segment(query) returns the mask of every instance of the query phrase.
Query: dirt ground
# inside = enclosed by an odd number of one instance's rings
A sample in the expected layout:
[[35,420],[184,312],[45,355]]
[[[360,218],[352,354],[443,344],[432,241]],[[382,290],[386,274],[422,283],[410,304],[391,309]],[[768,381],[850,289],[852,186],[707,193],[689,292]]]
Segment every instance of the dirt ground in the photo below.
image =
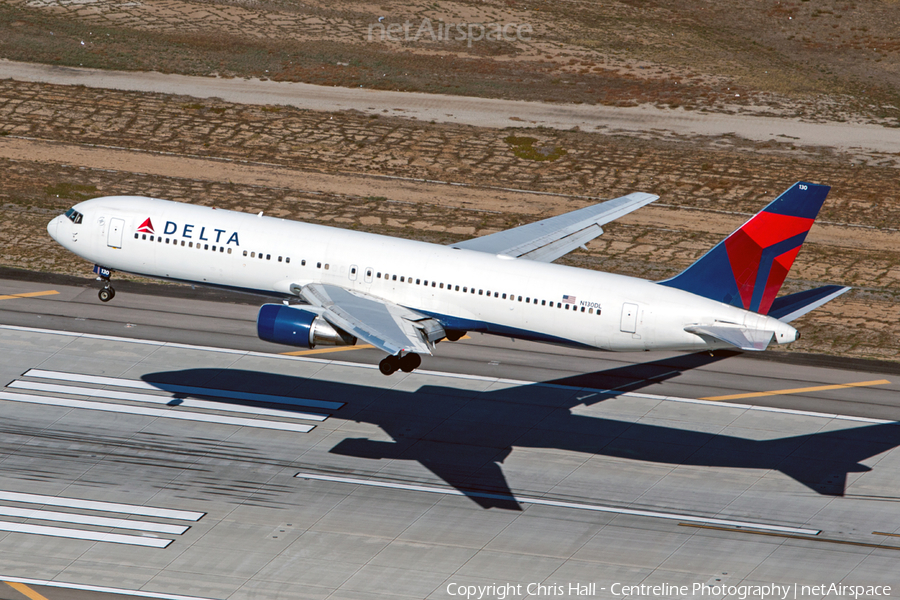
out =
[[898,16],[896,0],[758,0],[754,1],[638,0],[587,1],[511,0],[380,1],[376,3],[314,0],[302,3],[285,0],[0,0],[0,57],[51,64],[233,77],[255,77],[330,85],[586,104],[679,106],[694,110],[734,111],[752,108],[780,115],[799,115],[809,119],[864,120],[900,127],[900,44],[897,40]]
[[826,148],[794,148],[789,144],[746,142],[734,137],[693,139],[658,136],[613,136],[575,131],[495,129],[418,122],[397,118],[243,105],[171,96],[0,81],[0,121],[6,134],[0,137],[0,264],[61,273],[85,274],[90,267],[52,243],[46,234],[46,221],[80,199],[113,193],[149,195],[444,243],[488,233],[638,190],[660,194],[660,201],[608,226],[603,236],[560,262],[657,280],[677,273],[798,178],[831,184],[832,192],[787,281],[785,292],[831,283],[851,285],[857,289],[797,322],[804,338],[789,350],[897,360],[900,356],[900,224],[897,168],[850,164],[847,156]]

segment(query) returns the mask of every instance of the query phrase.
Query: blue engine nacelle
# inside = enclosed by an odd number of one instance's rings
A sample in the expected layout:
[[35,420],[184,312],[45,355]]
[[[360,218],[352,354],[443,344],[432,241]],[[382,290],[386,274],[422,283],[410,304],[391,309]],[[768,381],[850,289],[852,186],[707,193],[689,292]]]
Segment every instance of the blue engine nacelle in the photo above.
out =
[[313,311],[281,304],[265,304],[260,309],[257,320],[258,337],[263,340],[279,344],[308,348],[313,348],[317,345],[351,346],[356,344],[357,339],[343,331],[335,328],[323,319],[320,315]]

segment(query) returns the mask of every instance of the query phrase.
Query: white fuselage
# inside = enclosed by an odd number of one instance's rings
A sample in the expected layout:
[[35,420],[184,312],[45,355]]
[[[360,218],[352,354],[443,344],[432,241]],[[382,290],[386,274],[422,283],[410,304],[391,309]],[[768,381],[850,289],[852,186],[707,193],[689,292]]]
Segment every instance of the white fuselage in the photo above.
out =
[[83,216],[80,225],[61,215],[47,226],[52,237],[70,251],[102,267],[146,276],[257,292],[284,297],[293,296],[291,286],[319,282],[361,291],[440,318],[446,329],[489,332],[507,336],[620,351],[657,350],[699,350],[729,347],[725,344],[684,331],[685,326],[727,323],[773,331],[778,344],[795,341],[796,329],[775,319],[641,279],[360,232],[150,198],[121,196],[92,199],[74,206]]

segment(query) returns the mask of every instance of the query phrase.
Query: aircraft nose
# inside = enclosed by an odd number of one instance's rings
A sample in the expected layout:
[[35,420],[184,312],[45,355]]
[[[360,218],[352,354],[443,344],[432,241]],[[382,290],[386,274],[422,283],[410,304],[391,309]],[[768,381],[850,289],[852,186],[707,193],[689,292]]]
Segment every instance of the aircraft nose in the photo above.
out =
[[60,217],[56,217],[49,222],[47,228],[50,237],[56,241],[58,241],[57,236],[57,232],[59,224]]

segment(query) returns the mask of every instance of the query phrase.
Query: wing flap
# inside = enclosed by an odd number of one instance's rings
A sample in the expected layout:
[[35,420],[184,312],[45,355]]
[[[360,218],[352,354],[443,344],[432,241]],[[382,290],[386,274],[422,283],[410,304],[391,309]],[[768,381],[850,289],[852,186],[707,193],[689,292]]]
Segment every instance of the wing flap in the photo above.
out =
[[455,248],[472,250],[495,254],[500,254],[545,262],[551,262],[570,252],[602,234],[602,226],[658,199],[656,195],[638,192],[526,225],[453,244]]
[[684,328],[685,331],[704,337],[710,337],[729,344],[745,351],[764,351],[775,336],[775,332],[734,326],[712,325],[692,325]]
[[322,317],[332,325],[392,355],[404,352],[413,352],[421,354],[431,354],[436,341],[444,336],[444,331],[438,322],[427,316],[377,297],[348,290],[339,286],[315,283],[301,287],[299,292],[309,303],[323,310]]

